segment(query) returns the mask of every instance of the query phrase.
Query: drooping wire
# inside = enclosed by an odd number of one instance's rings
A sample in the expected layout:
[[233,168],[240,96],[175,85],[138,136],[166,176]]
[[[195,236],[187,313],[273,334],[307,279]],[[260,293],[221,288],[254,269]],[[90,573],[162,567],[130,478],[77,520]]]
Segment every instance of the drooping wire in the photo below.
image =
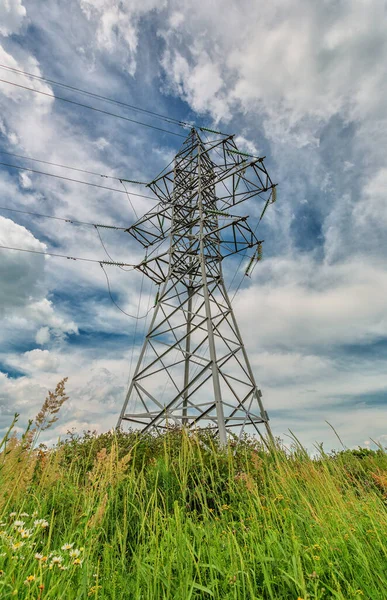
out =
[[22,70],[0,64],[0,68],[26,76],[71,90],[91,97],[128,108],[137,112],[148,114],[166,121],[166,122],[184,127],[192,127],[192,125],[183,121],[178,120],[168,116],[133,105],[109,98],[102,95],[98,94],[59,82],[26,72]]
[[[137,334],[138,324],[139,319],[138,317],[142,300],[142,294],[145,274],[143,271],[142,275],[141,282],[139,299],[137,309],[137,317],[136,319],[134,333],[132,341],[131,358],[130,362],[128,378],[127,387],[127,393],[129,392],[129,388],[132,372],[132,368],[134,355],[134,351]],[[144,325],[145,327],[147,317],[149,313],[152,309],[148,306],[147,311],[145,317]],[[137,399],[136,397],[135,406],[135,411],[137,406]]]
[[[102,246],[106,254],[110,260],[114,262],[114,260],[111,256],[107,249],[105,244],[100,233],[98,224],[94,226],[97,233]],[[129,271],[133,269],[127,269],[123,267],[120,266],[119,268],[124,271]]]
[[90,110],[120,119],[129,122],[166,133],[179,137],[184,138],[187,136],[149,124],[114,113],[75,101],[39,90],[8,81],[9,80],[0,79],[0,82],[12,85],[16,87],[30,91],[49,97],[74,105]]
[[139,310],[137,311],[137,315],[133,315],[128,313],[125,311],[117,304],[112,295],[110,283],[109,278],[105,269],[103,265],[106,264],[104,261],[100,261],[100,264],[105,276],[108,288],[109,295],[112,302],[117,308],[121,312],[128,317],[136,319],[136,327],[137,325],[137,321],[146,318],[149,311],[143,315],[142,316],[138,316]]
[[129,193],[122,179],[119,179],[120,182],[124,188],[125,191],[130,205],[137,220],[139,219],[138,215],[131,200]]

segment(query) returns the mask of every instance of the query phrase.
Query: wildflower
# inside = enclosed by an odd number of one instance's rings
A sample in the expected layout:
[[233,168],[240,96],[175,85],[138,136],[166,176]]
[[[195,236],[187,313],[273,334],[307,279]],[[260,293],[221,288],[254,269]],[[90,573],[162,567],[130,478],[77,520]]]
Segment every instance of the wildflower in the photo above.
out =
[[11,517],[9,518],[12,518],[16,516],[18,514],[15,512],[11,512],[9,516]]
[[73,565],[80,565],[82,564],[82,560],[78,558],[75,558],[74,562],[73,560]]
[[223,504],[221,507],[222,510],[229,510],[230,508],[230,506],[226,504]]
[[34,526],[37,527],[45,528],[49,527],[49,523],[44,519],[34,520]]
[[320,560],[320,557],[316,555],[315,556],[314,554],[313,559],[317,561]]
[[4,576],[4,571],[0,569],[0,578],[3,574]]
[[33,517],[31,518],[36,518],[38,515],[38,511],[34,511],[31,516]]
[[74,543],[68,543],[64,544],[61,548],[61,549],[67,551],[65,550],[69,550],[73,547]]
[[0,523],[0,527],[6,527],[6,523]]
[[26,530],[22,529],[21,531],[18,530],[21,535],[21,536],[23,539],[31,537],[31,530]]
[[60,564],[63,560],[64,559],[60,556],[53,556],[52,559],[52,564]]
[[28,585],[36,579],[35,575],[29,575],[24,582],[24,584]]
[[42,560],[43,558],[43,554],[39,553],[36,553],[34,557],[34,558],[38,560]]
[[16,528],[23,527],[25,523],[24,521],[16,520],[15,520],[13,524],[14,527]]
[[24,512],[20,514],[20,517],[29,517],[29,514],[25,512]]
[[61,565],[60,564],[59,569],[62,571],[64,571],[68,569],[68,567]]
[[317,550],[321,550],[321,548],[319,544],[314,544],[313,547],[313,549]]
[[80,554],[80,550],[76,549],[72,549],[74,550],[70,550],[69,554],[71,558],[75,558],[79,557]]
[[359,589],[355,591],[355,594],[360,595],[364,595],[363,591]]
[[44,585],[42,584],[38,586],[39,591],[40,590],[43,590],[44,589]]
[[12,550],[16,550],[18,549],[24,545],[24,542],[20,541],[13,543],[11,545]]

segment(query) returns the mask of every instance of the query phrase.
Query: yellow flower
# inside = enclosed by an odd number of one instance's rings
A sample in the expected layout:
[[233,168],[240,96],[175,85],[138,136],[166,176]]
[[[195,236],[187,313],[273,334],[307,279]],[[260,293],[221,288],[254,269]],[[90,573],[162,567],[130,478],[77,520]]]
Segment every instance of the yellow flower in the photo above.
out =
[[74,566],[75,565],[80,565],[82,563],[81,559],[77,558],[73,561]]
[[313,544],[313,549],[317,550],[321,550],[321,548],[319,544],[315,544],[314,546]]
[[223,504],[221,507],[222,510],[229,510],[230,508],[230,506],[226,504]]
[[317,561],[320,560],[320,557],[316,555],[315,556],[314,554],[313,559]]
[[36,579],[35,575],[30,575],[25,579],[30,582],[30,581],[34,581]]

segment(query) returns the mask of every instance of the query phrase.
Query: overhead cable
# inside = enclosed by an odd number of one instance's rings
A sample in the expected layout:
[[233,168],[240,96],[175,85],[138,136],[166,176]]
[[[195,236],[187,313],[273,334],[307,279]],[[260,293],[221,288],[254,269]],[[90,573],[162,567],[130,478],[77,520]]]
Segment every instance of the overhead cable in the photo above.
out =
[[18,213],[25,214],[42,218],[46,218],[50,219],[57,220],[72,224],[82,225],[112,229],[117,230],[127,231],[128,228],[111,225],[79,221],[77,220],[49,215],[16,209],[12,209],[7,207],[0,206],[0,210]]
[[83,173],[101,177],[104,178],[111,179],[119,181],[126,181],[140,185],[146,185],[146,182],[142,182],[138,181],[124,179],[116,176],[108,175],[94,172],[83,169],[78,168],[64,165],[43,160],[17,154],[1,150],[0,149],[0,154],[2,154],[31,161],[56,167],[58,167]]
[[194,125],[176,119],[153,111],[120,101],[73,86],[59,82],[26,72],[22,70],[0,64],[0,68],[26,76],[71,90],[91,97],[124,107],[129,109],[156,117],[166,121],[166,122],[184,127],[191,127]]
[[78,257],[71,256],[59,254],[28,249],[24,249],[15,247],[11,247],[0,245],[0,249],[14,250],[22,252],[44,255],[56,257],[63,258],[76,261],[82,261],[101,264],[106,265],[116,266],[131,267],[134,269],[137,265],[120,262],[108,261]]
[[110,298],[113,304],[125,315],[136,320],[136,322],[139,320],[146,318],[151,310],[153,310],[152,306],[144,315],[140,316],[133,315],[130,314],[125,311],[117,304],[112,295],[109,278],[108,277],[106,270],[105,270],[103,265],[106,264],[111,264],[104,261],[100,261],[100,264],[103,271],[105,275],[109,293]]
[[[52,177],[89,186],[116,192],[127,194],[127,191],[121,189],[104,186],[67,177],[54,174],[16,165],[0,162],[0,165],[16,169],[30,172],[38,174]],[[131,192],[133,196],[141,197],[155,201],[158,198],[153,198],[149,196]]]
[[153,129],[179,137],[186,139],[186,136],[172,131],[168,130],[146,123],[127,117],[88,105],[52,94],[45,92],[6,80],[0,78],[0,82],[12,85],[16,87],[30,91],[65,102],[91,110],[107,115],[111,116],[130,122],[141,125],[145,127]]

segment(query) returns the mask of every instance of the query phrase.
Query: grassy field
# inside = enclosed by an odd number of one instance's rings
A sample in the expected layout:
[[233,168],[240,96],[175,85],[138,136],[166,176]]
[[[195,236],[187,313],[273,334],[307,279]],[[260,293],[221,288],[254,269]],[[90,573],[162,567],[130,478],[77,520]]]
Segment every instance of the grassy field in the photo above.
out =
[[247,439],[237,446],[231,442],[227,451],[220,451],[206,431],[189,434],[175,429],[158,438],[130,433],[85,434],[79,438],[73,437],[51,449],[37,446],[39,431],[50,424],[46,408],[45,420],[18,440],[11,430],[0,444],[0,598],[51,599],[129,599],[141,600],[239,599],[260,600],[352,599],[387,600],[387,457],[384,451],[345,451],[328,456],[321,449],[320,456],[312,460],[301,447],[287,452],[280,444],[269,452],[256,441]]

